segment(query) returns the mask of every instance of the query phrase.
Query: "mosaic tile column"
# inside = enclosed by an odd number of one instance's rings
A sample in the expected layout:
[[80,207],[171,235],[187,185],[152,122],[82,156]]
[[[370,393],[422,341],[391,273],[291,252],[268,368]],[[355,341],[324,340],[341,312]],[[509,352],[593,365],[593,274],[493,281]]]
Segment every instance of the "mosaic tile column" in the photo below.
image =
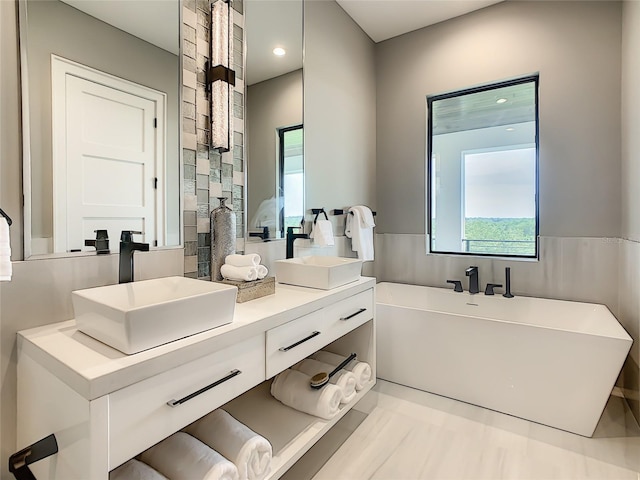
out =
[[184,215],[184,270],[187,277],[210,280],[211,235],[209,213],[220,205],[216,197],[226,197],[228,206],[232,207],[236,214],[237,232],[236,250],[241,253],[244,249],[245,172],[244,143],[244,27],[243,0],[233,0],[234,18],[233,41],[236,82],[234,94],[233,123],[234,130],[232,151],[221,154],[209,147],[210,140],[209,100],[206,90],[206,78],[205,67],[209,57],[210,0],[183,0],[183,91],[182,104],[183,126]]

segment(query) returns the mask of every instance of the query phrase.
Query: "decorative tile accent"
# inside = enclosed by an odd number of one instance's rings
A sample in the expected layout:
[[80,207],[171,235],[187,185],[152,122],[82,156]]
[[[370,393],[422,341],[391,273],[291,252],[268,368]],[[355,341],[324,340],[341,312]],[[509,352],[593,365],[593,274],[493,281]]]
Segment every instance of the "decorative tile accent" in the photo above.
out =
[[244,248],[244,151],[243,147],[244,115],[244,45],[245,39],[243,11],[243,0],[233,0],[234,16],[233,41],[235,70],[237,82],[233,98],[234,131],[233,150],[222,155],[209,147],[210,135],[209,113],[210,101],[206,88],[205,66],[209,57],[210,0],[183,0],[183,102],[182,106],[183,124],[183,144],[185,276],[206,280],[210,279],[210,247],[211,237],[209,217],[211,210],[220,206],[216,197],[224,196],[229,199],[228,205],[233,208],[237,216],[237,234],[241,252]]

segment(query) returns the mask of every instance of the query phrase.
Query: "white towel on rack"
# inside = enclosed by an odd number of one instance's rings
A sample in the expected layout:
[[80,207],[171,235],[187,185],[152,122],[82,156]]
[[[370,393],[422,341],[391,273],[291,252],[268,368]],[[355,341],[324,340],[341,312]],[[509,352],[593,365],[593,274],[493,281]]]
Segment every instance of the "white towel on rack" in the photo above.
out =
[[113,470],[109,474],[109,480],[169,480],[165,476],[146,464],[136,459],[131,459],[119,467]]
[[225,259],[225,264],[232,265],[237,267],[252,266],[258,266],[261,261],[260,255],[256,253],[250,254],[236,254],[228,255]]
[[287,369],[276,376],[271,385],[271,392],[272,396],[284,404],[297,410],[328,420],[333,418],[338,413],[343,394],[341,389],[335,385],[329,383],[320,389],[311,389],[310,382],[311,377],[297,370]]
[[225,264],[221,266],[220,271],[221,274],[225,279],[239,281],[252,281],[258,279],[258,269],[254,266],[238,266],[230,265],[225,263]]
[[[342,369],[329,379],[329,383],[333,384],[341,388],[343,394],[342,403],[349,403],[356,397],[356,376],[351,372]],[[311,358],[307,358],[298,363],[291,368],[302,372],[312,377],[317,374],[323,372],[328,374],[336,368],[330,364],[316,360]]]
[[345,235],[352,239],[352,251],[357,252],[358,258],[364,261],[370,261],[374,260],[374,243],[373,228],[375,224],[373,220],[373,215],[370,209],[365,206],[355,206],[350,208],[346,218]]
[[0,216],[0,281],[11,281],[12,273],[10,238],[10,232],[8,222],[4,217]]
[[[353,373],[356,378],[356,390],[361,390],[371,379],[372,373],[370,365],[368,363],[359,361],[355,358],[345,366],[344,369]],[[336,366],[346,359],[347,357],[336,354],[328,351],[321,350],[311,355],[311,358]]]
[[239,474],[239,480],[262,480],[266,477],[270,470],[272,454],[272,447],[268,440],[259,435],[242,423],[237,420],[223,409],[217,409],[187,427],[185,431],[221,454],[237,466]]
[[234,464],[199,440],[184,432],[177,432],[139,455],[139,459],[172,480],[238,480],[238,470]]
[[315,246],[332,246],[335,244],[333,230],[332,225],[330,221],[325,219],[325,220],[318,219],[313,225],[310,237],[312,239]]

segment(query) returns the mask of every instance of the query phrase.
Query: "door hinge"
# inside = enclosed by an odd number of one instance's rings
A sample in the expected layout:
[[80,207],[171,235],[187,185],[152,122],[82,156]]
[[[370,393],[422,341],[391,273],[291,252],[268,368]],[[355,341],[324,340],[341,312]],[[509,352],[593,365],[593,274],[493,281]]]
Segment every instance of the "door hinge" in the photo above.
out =
[[156,177],[154,177],[154,189],[158,190],[158,178]]
[[158,124],[157,118],[154,118],[154,128],[157,128]]

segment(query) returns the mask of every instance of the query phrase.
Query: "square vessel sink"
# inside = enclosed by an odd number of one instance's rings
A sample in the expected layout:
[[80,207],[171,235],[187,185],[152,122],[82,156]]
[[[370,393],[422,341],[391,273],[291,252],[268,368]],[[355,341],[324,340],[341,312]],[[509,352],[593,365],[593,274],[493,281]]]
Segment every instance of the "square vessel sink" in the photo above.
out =
[[126,354],[132,354],[191,335],[232,322],[234,313],[237,288],[233,286],[176,276],[80,290],[72,292],[72,300],[78,330]]
[[358,259],[329,256],[308,256],[304,257],[275,261],[276,280],[280,283],[327,290],[358,280],[361,274],[362,261]]

